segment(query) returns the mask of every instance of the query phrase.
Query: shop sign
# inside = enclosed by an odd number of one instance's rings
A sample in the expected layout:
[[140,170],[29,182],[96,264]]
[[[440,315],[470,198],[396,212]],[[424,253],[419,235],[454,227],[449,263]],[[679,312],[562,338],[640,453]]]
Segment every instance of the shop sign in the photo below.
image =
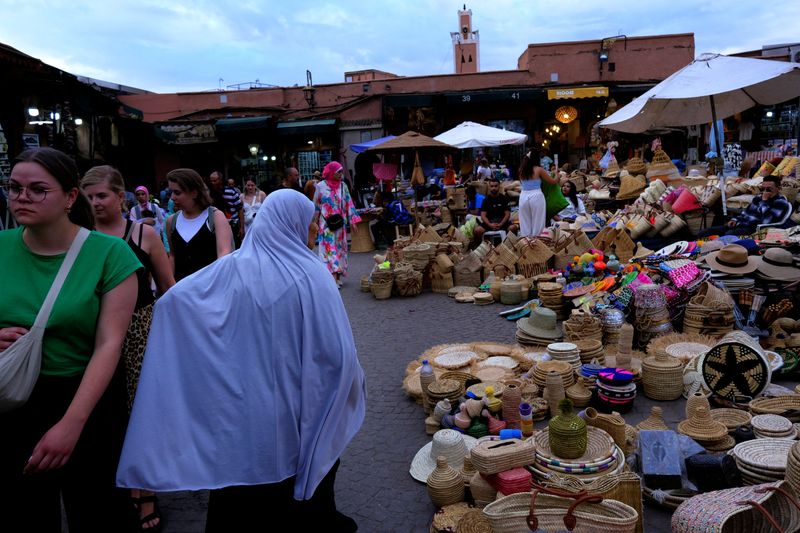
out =
[[164,141],[170,144],[196,144],[217,142],[216,132],[214,126],[208,123],[196,124],[179,124],[168,124],[160,125],[161,134],[160,136]]
[[609,94],[608,87],[596,87],[565,88],[555,89],[548,89],[548,100],[563,99],[592,98],[595,97],[607,97]]

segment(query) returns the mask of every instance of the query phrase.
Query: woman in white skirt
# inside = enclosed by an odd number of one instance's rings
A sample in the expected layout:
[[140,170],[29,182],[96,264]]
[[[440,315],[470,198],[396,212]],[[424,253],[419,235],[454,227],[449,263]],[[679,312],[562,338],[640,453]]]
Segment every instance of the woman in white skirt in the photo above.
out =
[[519,214],[520,236],[527,236],[536,237],[544,230],[547,219],[546,214],[547,210],[545,197],[542,192],[542,180],[554,185],[558,181],[539,165],[539,154],[530,150],[523,159],[519,171],[522,189],[519,200]]

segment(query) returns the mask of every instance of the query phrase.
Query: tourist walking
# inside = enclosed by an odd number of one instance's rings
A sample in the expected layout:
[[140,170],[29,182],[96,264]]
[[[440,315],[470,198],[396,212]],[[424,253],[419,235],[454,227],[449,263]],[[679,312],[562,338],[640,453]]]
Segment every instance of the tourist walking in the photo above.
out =
[[149,192],[145,186],[138,186],[134,191],[137,203],[130,211],[129,216],[133,221],[151,226],[155,229],[157,233],[160,233],[163,226],[164,219],[164,215],[159,205],[150,201]]
[[241,192],[234,187],[229,185],[224,185],[221,171],[213,171],[209,177],[210,186],[208,190],[212,201],[212,205],[219,210],[225,215],[232,232],[236,248],[240,245],[243,239],[245,230],[242,220],[244,216],[243,206],[240,198]]
[[209,192],[198,173],[192,169],[180,168],[171,171],[166,175],[172,191],[172,199],[178,212],[167,219],[166,226],[174,279],[178,281],[210,264],[218,258],[233,252],[233,237],[231,228],[223,212],[213,207]]
[[342,278],[347,274],[348,245],[347,240],[349,229],[354,233],[358,230],[356,225],[361,219],[356,210],[351,198],[349,190],[342,180],[343,170],[342,165],[337,162],[330,162],[324,167],[321,181],[317,184],[314,202],[316,209],[315,222],[319,228],[319,232],[317,240],[319,256],[333,276],[340,289],[342,285]]
[[127,494],[115,488],[114,477],[124,436],[126,420],[123,376],[117,370],[121,347],[136,302],[137,284],[135,272],[142,267],[133,252],[122,240],[90,230],[94,225],[91,206],[78,189],[79,172],[72,158],[52,148],[37,148],[25,151],[16,158],[7,188],[11,210],[21,227],[0,232],[0,278],[5,281],[0,300],[0,355],[31,328],[69,248],[76,239],[85,239],[50,312],[43,340],[41,368],[33,391],[24,405],[0,414],[0,510],[3,532],[27,531],[61,533],[62,501],[70,533],[128,530],[130,510]]
[[[169,260],[160,236],[152,226],[124,219],[122,214],[125,186],[122,176],[118,170],[109,165],[92,167],[81,180],[81,189],[93,208],[96,231],[124,239],[144,267],[137,272],[138,291],[135,309],[122,346],[122,362],[124,366],[127,389],[127,406],[130,413],[135,394],[152,318],[152,312],[155,299],[151,286],[153,280],[160,295],[175,284]],[[133,490],[131,496],[139,513],[140,529],[145,530],[156,528],[161,520],[154,494]]]
[[245,183],[245,190],[241,197],[243,208],[245,228],[245,233],[254,220],[257,213],[262,205],[264,200],[266,197],[266,193],[257,188],[255,181],[249,177]]
[[[120,486],[162,491],[211,489],[206,532],[265,531],[274,526],[276,517],[309,531],[356,531],[355,521],[336,511],[333,487],[340,456],[361,426],[365,412],[365,385],[346,311],[327,270],[306,246],[307,231],[315,211],[312,203],[296,191],[280,190],[269,195],[239,250],[173,287],[156,303],[152,328],[117,478]],[[186,320],[180,316],[188,309],[205,311],[198,319]]]

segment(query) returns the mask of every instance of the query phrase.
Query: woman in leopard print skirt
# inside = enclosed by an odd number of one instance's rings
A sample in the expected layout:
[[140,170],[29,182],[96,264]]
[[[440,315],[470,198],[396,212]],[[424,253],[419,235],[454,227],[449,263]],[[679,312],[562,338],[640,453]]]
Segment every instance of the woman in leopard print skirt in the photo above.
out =
[[[158,233],[150,226],[125,218],[122,211],[124,201],[125,184],[119,171],[108,165],[92,167],[81,180],[81,189],[92,205],[97,232],[124,238],[144,267],[137,272],[139,286],[136,307],[126,336],[123,343],[121,358],[124,362],[128,396],[128,412],[132,407],[151,323],[153,306],[155,299],[151,286],[151,279],[155,280],[159,294],[163,293],[175,283],[163,243]],[[145,491],[133,490],[131,496],[139,512],[139,529],[143,531],[155,531],[159,526],[161,518],[157,508],[154,494]]]

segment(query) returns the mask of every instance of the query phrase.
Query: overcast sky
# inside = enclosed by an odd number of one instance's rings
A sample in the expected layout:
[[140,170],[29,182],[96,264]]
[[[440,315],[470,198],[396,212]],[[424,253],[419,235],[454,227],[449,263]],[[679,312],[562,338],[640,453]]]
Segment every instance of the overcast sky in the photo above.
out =
[[[353,1],[193,0],[0,0],[0,41],[69,72],[157,92],[208,90],[254,80],[273,85],[305,85],[305,69],[311,70],[315,84],[341,82],[345,71],[373,68],[408,76],[453,72],[450,31],[458,31],[457,12],[463,2],[408,0]],[[590,2],[583,0],[494,0],[466,4],[473,12],[473,28],[480,31],[481,71],[515,69],[518,57],[529,43],[592,39],[624,34],[631,36],[694,32],[697,55],[706,52],[728,53],[761,48],[765,44],[799,42],[800,2],[794,0],[774,4],[726,0],[671,0]]]

